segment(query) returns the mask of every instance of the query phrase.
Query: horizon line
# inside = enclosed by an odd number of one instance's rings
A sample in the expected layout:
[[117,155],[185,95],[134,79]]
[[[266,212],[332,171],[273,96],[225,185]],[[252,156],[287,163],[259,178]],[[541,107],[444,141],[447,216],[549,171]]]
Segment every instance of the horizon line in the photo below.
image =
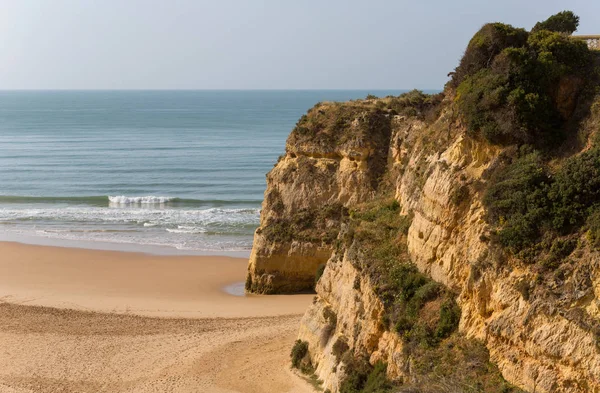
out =
[[101,88],[43,88],[26,88],[4,89],[0,88],[0,92],[23,92],[28,91],[33,92],[37,91],[41,92],[62,91],[120,91],[180,91],[184,92],[203,91],[409,91],[413,90],[430,91],[443,91],[443,88],[272,88],[251,88],[247,89],[243,88],[188,88],[183,89],[173,88],[139,88],[123,89]]

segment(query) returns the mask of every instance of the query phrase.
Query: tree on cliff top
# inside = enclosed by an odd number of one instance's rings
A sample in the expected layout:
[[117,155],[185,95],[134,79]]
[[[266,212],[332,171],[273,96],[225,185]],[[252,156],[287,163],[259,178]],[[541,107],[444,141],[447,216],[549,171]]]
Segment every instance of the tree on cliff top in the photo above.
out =
[[562,11],[550,17],[546,20],[542,22],[539,22],[533,27],[532,32],[540,31],[541,30],[545,30],[562,33],[571,34],[577,30],[579,23],[579,17],[571,11]]
[[572,39],[563,33],[576,29],[578,18],[571,11],[565,11],[537,24],[531,34],[523,29],[500,23],[485,24],[472,38],[459,65],[452,74],[450,86],[456,88],[456,101],[470,135],[484,138],[493,144],[534,144],[541,147],[554,145],[564,137],[564,125],[573,113],[577,99],[592,78],[593,58],[585,42]]

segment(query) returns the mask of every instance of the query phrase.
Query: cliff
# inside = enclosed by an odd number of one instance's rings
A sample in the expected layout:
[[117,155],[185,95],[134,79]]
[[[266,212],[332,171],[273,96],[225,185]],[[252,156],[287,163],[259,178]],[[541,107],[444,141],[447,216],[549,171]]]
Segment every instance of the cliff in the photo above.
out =
[[[597,75],[590,70],[598,63],[597,57],[566,35],[549,30],[556,20],[551,18],[530,32],[500,24],[486,25],[476,34],[443,94],[428,96],[415,91],[401,96],[316,105],[300,121],[287,140],[286,153],[268,175],[265,199],[250,261],[247,290],[263,293],[303,291],[313,287],[319,266],[326,265],[316,284],[316,297],[302,320],[297,344],[292,354],[294,364],[321,380],[323,388],[333,392],[520,392],[600,392],[600,142],[600,97],[596,97]],[[536,72],[543,66],[549,73]]]
[[260,226],[255,234],[246,289],[258,293],[271,293],[294,292],[314,289],[315,274],[319,266],[325,264],[331,254],[345,208],[372,198],[377,188],[377,182],[385,169],[391,129],[390,115],[368,102],[343,103],[324,103],[316,105],[300,121],[289,137],[286,146],[286,152],[267,176],[267,188],[262,208]]

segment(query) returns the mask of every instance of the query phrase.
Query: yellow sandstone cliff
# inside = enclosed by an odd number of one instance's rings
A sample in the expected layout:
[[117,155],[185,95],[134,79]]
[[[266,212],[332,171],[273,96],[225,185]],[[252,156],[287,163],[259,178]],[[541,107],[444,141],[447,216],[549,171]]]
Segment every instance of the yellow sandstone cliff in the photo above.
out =
[[[332,252],[332,244],[339,232],[340,214],[343,208],[372,198],[377,186],[377,181],[385,169],[391,125],[387,115],[373,107],[369,108],[362,103],[323,103],[314,107],[307,116],[303,117],[287,141],[286,152],[267,176],[267,188],[262,208],[260,227],[255,233],[246,289],[258,293],[274,293],[295,292],[313,289],[315,273],[320,265],[325,264]],[[315,130],[319,130],[318,137],[311,135]]]
[[[329,392],[390,392],[390,382],[398,392],[473,392],[600,393],[600,112],[597,74],[591,72],[600,62],[582,43],[567,37],[577,27],[578,17],[565,11],[536,26],[531,32],[498,23],[486,25],[474,36],[444,93],[428,96],[416,91],[395,97],[318,104],[302,117],[288,138],[285,153],[267,176],[267,190],[250,260],[246,290],[257,293],[277,293],[316,290],[316,296],[302,320],[292,358],[295,365],[314,375]],[[520,210],[517,215],[510,211],[516,204]]]
[[[600,280],[597,252],[583,251],[575,265],[559,279],[545,281],[525,295],[522,288],[533,288],[540,276],[515,259],[499,264],[497,252],[489,241],[489,227],[486,223],[481,198],[486,181],[486,170],[497,161],[502,149],[466,136],[463,126],[454,114],[453,97],[447,95],[435,120],[427,122],[418,117],[394,114],[379,109],[381,100],[368,100],[343,104],[319,104],[307,116],[339,117],[340,106],[350,105],[352,115],[343,123],[351,137],[343,142],[303,139],[296,129],[289,139],[285,155],[269,174],[260,227],[257,232],[249,268],[249,288],[257,292],[292,291],[312,287],[318,265],[328,263],[316,288],[317,296],[301,322],[299,338],[308,342],[310,357],[325,388],[337,392],[345,370],[332,347],[342,336],[352,353],[368,353],[371,365],[381,360],[388,364],[387,375],[394,380],[411,381],[411,359],[403,350],[403,340],[383,323],[384,310],[369,278],[359,270],[361,256],[333,244],[342,227],[339,215],[331,213],[318,217],[328,206],[341,209],[372,199],[384,175],[395,191],[395,198],[402,207],[402,213],[413,215],[406,239],[410,258],[420,271],[454,291],[461,310],[459,331],[466,337],[482,341],[489,351],[490,357],[508,381],[530,392],[600,392],[600,355],[594,330],[586,324],[598,323]],[[282,240],[265,237],[265,229],[273,222],[291,226],[297,231]],[[289,217],[305,210],[321,221],[315,227],[304,228]],[[337,317],[334,325],[327,316],[328,311]]]

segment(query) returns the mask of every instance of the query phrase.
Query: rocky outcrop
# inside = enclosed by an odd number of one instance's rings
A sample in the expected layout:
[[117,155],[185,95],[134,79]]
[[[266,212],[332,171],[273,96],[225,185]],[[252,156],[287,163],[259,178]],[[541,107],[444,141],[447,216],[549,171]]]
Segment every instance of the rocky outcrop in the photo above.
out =
[[[451,109],[447,108],[436,122],[429,125],[413,120],[397,121],[392,132],[387,172],[394,177],[396,197],[406,212],[411,211],[414,215],[407,237],[408,250],[412,260],[422,272],[457,292],[462,314],[460,329],[466,336],[484,341],[492,358],[508,381],[531,392],[600,392],[600,353],[592,324],[598,324],[598,282],[598,256],[589,254],[579,259],[581,272],[578,277],[572,272],[559,283],[553,284],[560,297],[568,297],[569,301],[558,302],[556,298],[548,299],[548,286],[540,282],[533,291],[537,277],[534,271],[516,261],[502,259],[488,242],[489,229],[484,219],[485,212],[481,202],[481,191],[486,181],[485,172],[498,158],[501,149],[465,136],[460,124],[453,122]],[[354,268],[357,264],[342,250],[332,256],[317,287],[317,298],[302,320],[299,337],[308,342],[318,376],[332,392],[336,392],[343,374],[343,368],[331,347],[341,337],[355,353],[369,353],[372,365],[379,359],[388,363],[388,375],[394,379],[411,379],[406,357],[402,355],[402,339],[382,326],[382,306],[367,278]],[[425,146],[427,134],[440,136],[443,129],[450,130],[439,141],[440,150]],[[322,314],[327,307],[337,314],[337,325],[332,332]],[[576,296],[565,295],[578,291]],[[325,341],[324,334],[332,337]]]
[[326,103],[317,105],[304,116],[290,135],[286,144],[286,152],[267,176],[267,188],[262,208],[260,225],[255,234],[246,287],[248,291],[258,293],[276,293],[295,292],[314,289],[315,274],[319,266],[327,261],[333,249],[332,244],[338,235],[343,208],[372,198],[385,168],[390,137],[392,116],[366,101],[348,104]]
[[454,291],[462,313],[459,330],[465,337],[483,342],[505,379],[530,392],[600,392],[600,352],[598,343],[600,312],[600,257],[580,238],[580,245],[569,261],[550,273],[544,273],[502,252],[491,242],[482,199],[489,175],[506,149],[469,137],[454,113],[453,93],[449,92],[434,118],[429,120],[421,112],[406,115],[390,110],[386,100],[370,100],[341,104],[321,104],[314,107],[289,136],[285,154],[267,177],[267,190],[250,262],[247,289],[260,293],[297,291],[312,287],[317,268],[326,262],[326,267],[316,287],[317,295],[302,320],[298,337],[309,343],[309,353],[317,375],[332,392],[337,392],[346,372],[342,352],[368,356],[370,364],[385,361],[390,379],[415,382],[414,361],[407,353],[403,339],[384,323],[384,306],[371,279],[361,268],[361,253],[341,241],[347,209],[374,198],[383,183],[392,190],[404,213],[413,216],[406,238],[408,254],[420,271]]

